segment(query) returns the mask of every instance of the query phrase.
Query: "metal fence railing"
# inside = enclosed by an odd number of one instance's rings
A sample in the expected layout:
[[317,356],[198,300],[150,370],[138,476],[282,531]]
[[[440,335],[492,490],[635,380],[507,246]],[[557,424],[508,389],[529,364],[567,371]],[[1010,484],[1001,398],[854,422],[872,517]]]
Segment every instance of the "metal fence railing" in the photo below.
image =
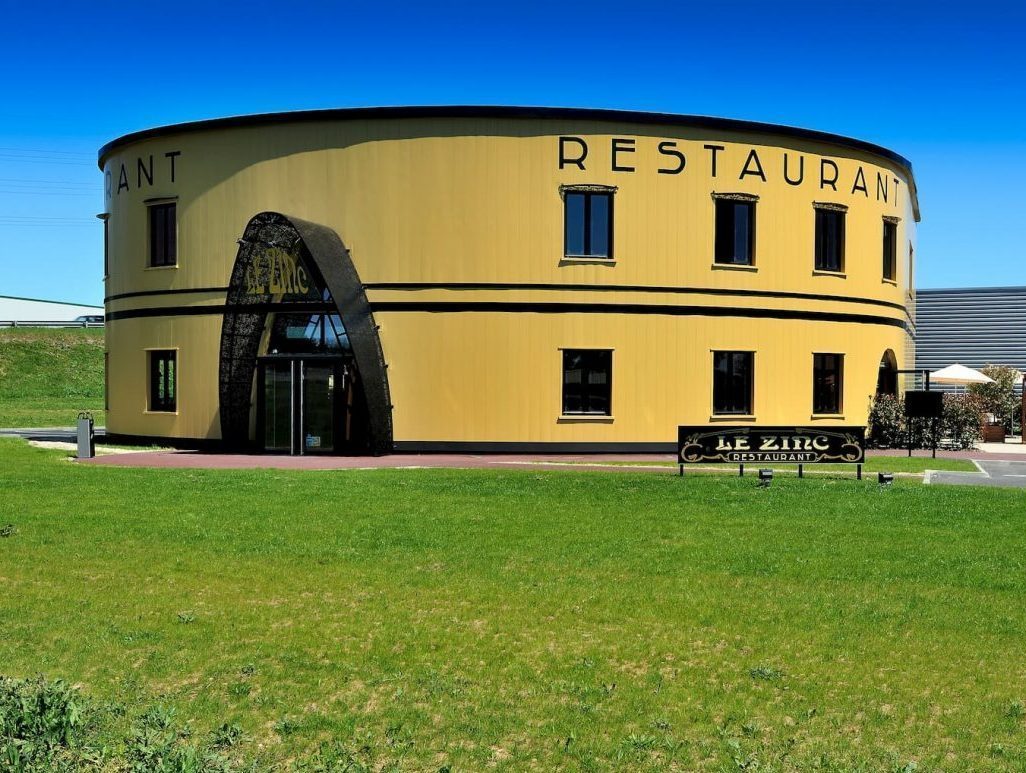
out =
[[32,327],[55,328],[100,328],[104,327],[104,322],[68,321],[29,321],[7,320],[0,320],[0,328],[25,328]]

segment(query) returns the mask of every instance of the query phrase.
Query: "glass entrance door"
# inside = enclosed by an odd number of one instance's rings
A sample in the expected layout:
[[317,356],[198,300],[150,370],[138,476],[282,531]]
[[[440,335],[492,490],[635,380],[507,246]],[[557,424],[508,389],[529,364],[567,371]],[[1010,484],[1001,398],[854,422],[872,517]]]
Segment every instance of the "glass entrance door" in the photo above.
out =
[[304,362],[301,375],[302,407],[301,425],[302,431],[303,453],[331,453],[335,451],[336,406],[335,395],[335,365]]
[[265,451],[294,454],[293,441],[293,373],[297,364],[294,360],[293,361],[268,362],[263,365],[263,405],[262,412],[263,422],[262,443]]
[[345,368],[341,360],[326,360],[282,358],[265,360],[261,363],[260,374],[257,436],[264,451],[276,453],[302,454],[335,453],[339,450],[339,439],[345,435],[340,423],[345,414]]

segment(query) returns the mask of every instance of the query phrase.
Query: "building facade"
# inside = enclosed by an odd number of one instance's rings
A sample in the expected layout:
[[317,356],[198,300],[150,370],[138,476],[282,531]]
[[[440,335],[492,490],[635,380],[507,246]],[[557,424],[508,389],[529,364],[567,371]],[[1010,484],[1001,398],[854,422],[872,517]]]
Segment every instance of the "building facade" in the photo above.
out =
[[875,391],[895,389],[894,369],[914,367],[914,245],[919,214],[912,171],[906,159],[875,145],[818,132],[722,119],[578,109],[449,107],[333,110],[223,119],[145,131],[118,139],[99,151],[105,186],[105,255],[109,406],[106,423],[111,434],[289,453],[385,453],[395,450],[647,451],[672,449],[678,424],[771,425],[864,424]]

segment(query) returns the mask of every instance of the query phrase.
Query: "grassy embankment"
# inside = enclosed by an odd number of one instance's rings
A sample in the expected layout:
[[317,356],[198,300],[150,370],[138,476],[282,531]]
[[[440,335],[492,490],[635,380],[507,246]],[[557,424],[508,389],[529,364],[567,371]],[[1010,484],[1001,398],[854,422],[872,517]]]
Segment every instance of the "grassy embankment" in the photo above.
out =
[[0,427],[36,427],[73,426],[79,411],[87,410],[93,413],[97,426],[104,425],[103,368],[104,334],[103,329],[65,329],[17,328],[0,330]]
[[150,470],[89,466],[12,440],[0,442],[0,525],[13,525],[0,540],[0,673],[21,678],[40,673],[79,685],[93,710],[80,738],[110,768],[161,749],[212,745],[223,758],[278,769],[307,764],[326,770],[632,769],[913,770],[1026,769],[1026,509],[1021,491],[924,486],[904,481],[884,490],[869,481],[783,478],[760,490],[751,478],[583,472],[413,470],[329,472]]

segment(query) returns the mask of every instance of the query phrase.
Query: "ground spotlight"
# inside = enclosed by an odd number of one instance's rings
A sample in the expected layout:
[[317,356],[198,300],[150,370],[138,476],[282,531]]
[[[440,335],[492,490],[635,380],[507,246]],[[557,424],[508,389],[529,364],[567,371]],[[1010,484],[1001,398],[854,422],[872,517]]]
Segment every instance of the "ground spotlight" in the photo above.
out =
[[878,475],[878,483],[881,485],[889,485],[893,483],[894,477],[893,473],[885,472],[879,472]]
[[758,472],[759,485],[763,487],[768,487],[773,479],[773,470],[769,468],[760,468]]

